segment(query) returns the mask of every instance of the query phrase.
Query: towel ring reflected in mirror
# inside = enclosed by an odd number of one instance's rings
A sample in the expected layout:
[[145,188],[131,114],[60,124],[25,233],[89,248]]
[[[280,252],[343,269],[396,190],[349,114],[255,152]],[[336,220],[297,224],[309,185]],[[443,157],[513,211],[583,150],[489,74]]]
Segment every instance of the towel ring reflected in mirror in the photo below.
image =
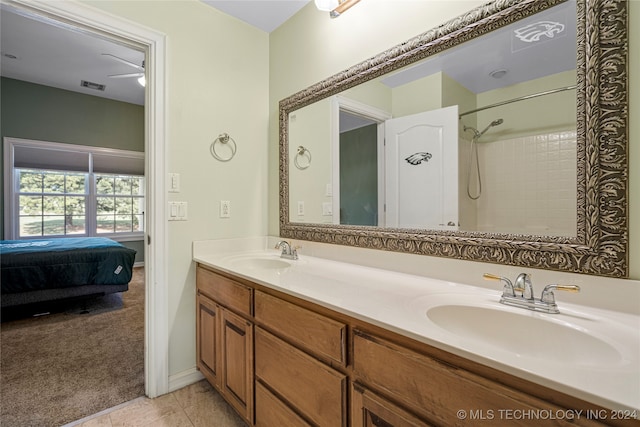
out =
[[[294,163],[297,168],[301,170],[307,169],[310,165],[312,159],[310,151],[302,145],[297,148],[297,153],[294,159]],[[300,163],[301,158],[303,161],[303,163]]]
[[[496,0],[486,3],[347,69],[281,100],[279,106],[280,176],[280,208],[279,237],[479,262],[623,278],[629,275],[628,182],[628,86],[627,77],[628,43],[628,2],[601,0]],[[290,123],[301,109],[311,106],[323,107],[322,102],[332,102],[334,96],[348,90],[363,95],[363,84],[372,82],[377,86],[377,77],[387,77],[406,66],[418,65],[419,61],[439,58],[451,48],[469,42],[526,18],[537,19],[540,13],[557,6],[577,9],[562,15],[575,20],[576,40],[569,55],[576,58],[575,81],[568,79],[548,87],[576,86],[575,99],[566,98],[574,108],[566,111],[570,120],[576,120],[576,138],[575,173],[570,173],[576,180],[576,204],[567,209],[575,223],[575,233],[550,236],[535,230],[443,230],[438,227],[397,228],[384,226],[343,224],[294,216],[296,195],[292,196],[292,185],[289,165],[297,143],[291,145]]]
[[[226,133],[222,133],[214,140],[210,147],[211,154],[219,161],[226,162],[232,159],[235,155],[237,150],[237,146],[235,140]],[[231,153],[225,157],[220,155],[217,150],[220,150],[220,147],[216,148],[217,145],[221,145],[223,147],[229,147]]]

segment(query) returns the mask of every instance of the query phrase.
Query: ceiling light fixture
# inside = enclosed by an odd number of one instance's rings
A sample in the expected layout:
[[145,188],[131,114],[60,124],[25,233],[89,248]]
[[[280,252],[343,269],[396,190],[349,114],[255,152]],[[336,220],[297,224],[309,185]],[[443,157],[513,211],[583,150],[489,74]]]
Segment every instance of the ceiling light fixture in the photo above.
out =
[[505,69],[498,69],[490,72],[489,75],[490,76],[496,79],[499,79],[503,77],[507,74],[508,71]]
[[336,8],[339,4],[339,0],[315,0],[315,5],[318,10],[322,11],[329,12]]
[[315,4],[317,9],[323,11],[328,11],[331,18],[336,18],[342,14],[347,10],[360,1],[361,0],[315,0]]

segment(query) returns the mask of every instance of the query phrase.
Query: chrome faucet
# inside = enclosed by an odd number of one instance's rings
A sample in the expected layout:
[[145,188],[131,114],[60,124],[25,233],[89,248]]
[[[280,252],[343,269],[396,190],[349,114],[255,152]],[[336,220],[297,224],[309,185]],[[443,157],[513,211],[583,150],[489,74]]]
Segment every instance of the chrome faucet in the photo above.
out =
[[275,247],[275,249],[282,249],[281,256],[279,257],[292,260],[297,260],[298,258],[297,249],[296,247],[292,248],[289,242],[283,240],[283,241],[278,242]]
[[517,277],[514,285],[514,289],[522,293],[522,297],[527,300],[531,301],[535,299],[533,295],[533,288],[530,276],[526,273],[520,273]]
[[542,292],[540,300],[533,296],[533,288],[530,275],[523,273],[519,274],[514,285],[509,279],[491,274],[486,273],[482,276],[487,280],[499,280],[504,283],[503,292],[500,301],[502,304],[524,308],[531,310],[554,314],[560,313],[555,300],[554,291],[558,290],[570,292],[580,292],[580,287],[576,285],[569,285],[551,284],[546,286]]

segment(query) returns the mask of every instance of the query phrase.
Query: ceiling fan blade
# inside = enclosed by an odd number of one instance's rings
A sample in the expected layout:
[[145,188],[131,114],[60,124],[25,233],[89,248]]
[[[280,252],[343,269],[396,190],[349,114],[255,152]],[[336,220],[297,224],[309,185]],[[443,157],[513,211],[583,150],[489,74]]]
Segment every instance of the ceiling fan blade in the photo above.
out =
[[120,62],[140,70],[144,71],[144,67],[141,66],[134,63],[118,57],[114,55],[102,53],[104,54],[101,55],[109,57]]
[[127,78],[140,77],[144,75],[145,74],[141,72],[139,73],[130,73],[124,74],[110,75],[107,77],[114,78]]

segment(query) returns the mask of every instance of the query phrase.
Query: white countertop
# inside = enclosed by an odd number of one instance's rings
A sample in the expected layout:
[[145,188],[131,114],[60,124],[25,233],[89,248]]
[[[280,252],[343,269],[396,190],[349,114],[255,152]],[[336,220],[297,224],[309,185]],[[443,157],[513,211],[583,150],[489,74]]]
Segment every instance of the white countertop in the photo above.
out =
[[[302,255],[287,268],[264,268],[252,260],[280,260],[278,250],[265,248],[264,240],[194,242],[194,261],[306,300],[510,374],[614,410],[635,410],[635,417],[640,419],[640,315],[558,302],[562,314],[546,314],[498,304],[501,292],[473,286]],[[479,339],[445,329],[428,318],[427,310],[441,305],[457,308],[487,309],[492,314],[506,315],[508,319],[522,319],[525,326],[542,319],[545,328],[519,331],[524,336],[532,336],[535,343],[533,350],[520,353],[512,347],[518,345],[499,335],[502,324],[489,325],[488,329],[497,331]],[[577,337],[587,351],[581,351],[568,345],[569,339],[544,335],[547,325],[569,332],[569,338]],[[597,345],[592,351],[588,346],[591,340]],[[513,331],[506,328],[507,336]]]

